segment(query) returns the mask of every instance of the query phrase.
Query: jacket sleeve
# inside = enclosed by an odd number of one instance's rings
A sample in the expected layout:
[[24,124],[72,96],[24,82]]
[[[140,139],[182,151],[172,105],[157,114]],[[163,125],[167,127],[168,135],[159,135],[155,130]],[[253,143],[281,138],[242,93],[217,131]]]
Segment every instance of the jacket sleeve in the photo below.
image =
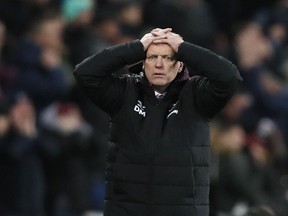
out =
[[187,42],[183,42],[179,47],[177,55],[179,60],[184,62],[186,66],[196,72],[200,76],[195,77],[190,80],[192,91],[193,96],[196,109],[203,117],[208,118],[212,118],[215,114],[221,110],[236,91],[240,81],[243,81],[236,66],[226,59],[216,54],[211,51],[201,47],[191,44]]
[[112,73],[127,65],[135,63],[145,58],[145,54],[144,49],[142,44],[138,39],[129,43],[117,45],[107,48],[97,54],[91,56],[76,66],[74,73],[75,77],[78,82],[84,89],[84,90],[96,105],[101,109],[106,112],[110,114],[119,109],[123,100],[126,84],[125,78],[114,75]]

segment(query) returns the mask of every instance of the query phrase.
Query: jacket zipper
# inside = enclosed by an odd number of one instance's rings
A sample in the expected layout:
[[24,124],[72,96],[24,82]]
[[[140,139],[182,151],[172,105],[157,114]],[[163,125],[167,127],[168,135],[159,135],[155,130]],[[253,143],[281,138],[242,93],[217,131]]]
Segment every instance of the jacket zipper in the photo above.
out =
[[[151,142],[150,151],[151,151],[150,166],[150,177],[149,194],[149,215],[152,216],[153,214],[153,208],[152,208],[154,204],[152,200],[153,200],[153,182],[155,171],[154,167],[155,153],[155,146],[159,141],[160,132],[157,130],[161,130],[161,126],[160,128],[155,125],[157,124],[154,124],[153,136],[155,141],[156,142]],[[157,100],[155,109],[159,110],[159,102],[157,98]],[[156,122],[160,120],[155,118]],[[156,114],[157,116],[157,111],[154,110],[154,111]]]

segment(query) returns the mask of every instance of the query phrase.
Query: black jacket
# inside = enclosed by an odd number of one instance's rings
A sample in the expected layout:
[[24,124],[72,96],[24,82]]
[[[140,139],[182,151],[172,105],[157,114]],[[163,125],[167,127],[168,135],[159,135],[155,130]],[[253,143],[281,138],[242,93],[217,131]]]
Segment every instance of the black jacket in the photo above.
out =
[[107,159],[105,216],[209,216],[209,157],[210,151],[208,122],[215,114],[221,110],[235,91],[240,78],[237,68],[229,61],[203,48],[185,42],[180,45],[177,58],[200,75],[191,78],[177,77],[168,88],[167,93],[162,100],[156,99],[154,92],[143,74],[119,76],[111,74],[118,69],[145,59],[145,54],[141,41],[137,40],[130,43],[110,47],[87,59],[77,66],[74,73],[77,79],[97,106],[111,115],[111,147]]

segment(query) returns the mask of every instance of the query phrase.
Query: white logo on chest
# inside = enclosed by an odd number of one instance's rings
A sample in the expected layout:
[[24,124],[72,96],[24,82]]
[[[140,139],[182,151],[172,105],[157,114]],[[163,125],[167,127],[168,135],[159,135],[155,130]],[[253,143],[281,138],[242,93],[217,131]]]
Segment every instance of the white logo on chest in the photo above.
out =
[[168,114],[167,119],[173,114],[178,114],[178,110],[174,110]]
[[138,114],[143,116],[144,118],[146,114],[145,110],[145,106],[143,106],[142,102],[138,100],[138,102],[134,107],[134,111],[138,113]]
[[169,113],[167,117],[167,119],[173,114],[178,114],[179,111],[176,109],[174,111],[175,106],[177,105],[178,101],[176,103],[172,105],[172,108],[170,108]]

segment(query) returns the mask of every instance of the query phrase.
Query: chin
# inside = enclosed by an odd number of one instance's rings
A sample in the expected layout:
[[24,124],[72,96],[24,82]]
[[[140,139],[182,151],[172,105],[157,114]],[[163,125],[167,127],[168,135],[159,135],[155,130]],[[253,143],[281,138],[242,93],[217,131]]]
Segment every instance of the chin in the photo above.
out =
[[167,83],[152,83],[151,82],[152,86],[154,86],[155,89],[166,89],[168,85]]
[[154,86],[159,87],[163,87],[167,85],[167,83],[161,82],[152,82],[154,83],[150,83]]

